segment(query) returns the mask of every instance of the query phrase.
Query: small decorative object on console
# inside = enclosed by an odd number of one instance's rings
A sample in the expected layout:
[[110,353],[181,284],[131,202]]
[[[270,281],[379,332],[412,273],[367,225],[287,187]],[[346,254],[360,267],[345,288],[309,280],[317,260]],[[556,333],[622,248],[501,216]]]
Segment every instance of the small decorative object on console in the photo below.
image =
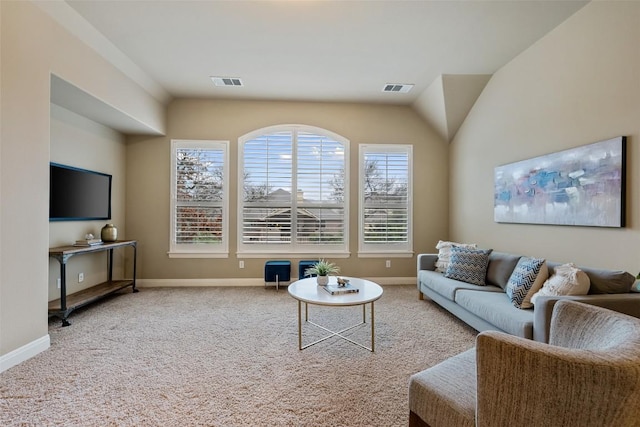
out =
[[109,223],[107,223],[101,230],[101,237],[103,241],[108,242],[113,242],[117,240],[117,229],[113,224]]
[[103,243],[104,242],[100,239],[96,239],[92,238],[91,239],[77,240],[74,244],[73,246],[78,246],[83,247],[99,245]]

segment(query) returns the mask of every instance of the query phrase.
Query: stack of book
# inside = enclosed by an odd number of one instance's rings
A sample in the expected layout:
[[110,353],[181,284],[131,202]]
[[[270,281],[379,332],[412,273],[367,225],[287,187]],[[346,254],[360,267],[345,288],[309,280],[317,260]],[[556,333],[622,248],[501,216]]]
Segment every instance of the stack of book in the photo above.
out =
[[348,283],[346,285],[342,286],[335,284],[329,284],[322,286],[323,289],[332,295],[346,294],[351,293],[358,293],[359,289]]
[[86,247],[98,245],[102,244],[104,242],[100,239],[85,239],[81,240],[77,240],[74,244],[73,246],[77,246]]

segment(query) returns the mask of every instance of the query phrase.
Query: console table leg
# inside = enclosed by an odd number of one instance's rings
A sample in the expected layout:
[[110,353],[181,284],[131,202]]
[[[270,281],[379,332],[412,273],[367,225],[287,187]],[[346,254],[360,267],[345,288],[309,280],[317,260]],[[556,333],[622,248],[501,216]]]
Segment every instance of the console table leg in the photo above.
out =
[[133,251],[133,284],[132,288],[134,294],[135,293],[139,292],[139,291],[136,286],[137,260],[137,243],[136,243],[132,245]]

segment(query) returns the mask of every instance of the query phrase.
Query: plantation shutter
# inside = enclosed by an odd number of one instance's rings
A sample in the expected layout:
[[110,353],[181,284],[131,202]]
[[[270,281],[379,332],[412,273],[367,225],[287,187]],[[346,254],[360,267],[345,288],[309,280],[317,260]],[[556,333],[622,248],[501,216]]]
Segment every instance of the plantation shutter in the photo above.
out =
[[344,239],[345,220],[344,209],[344,156],[342,144],[325,136],[299,131],[297,141],[298,154],[297,171],[297,177],[298,189],[296,203],[297,207],[296,224],[298,243],[316,245],[343,243]]
[[241,173],[242,177],[241,218],[239,252],[272,252],[281,251],[304,253],[314,253],[312,247],[323,246],[323,250],[345,250],[345,196],[344,191],[345,143],[304,126],[282,126],[269,132],[250,136],[240,142]]
[[361,190],[361,250],[374,252],[384,250],[411,250],[411,205],[410,201],[411,173],[411,148],[407,146],[381,145],[367,145],[361,148],[360,180]]
[[242,243],[247,244],[259,244],[263,243],[280,244],[288,244],[291,240],[292,220],[291,216],[292,196],[291,192],[286,190],[292,188],[292,164],[293,134],[290,130],[259,136],[249,141],[245,142],[243,156],[244,166],[242,224]]
[[226,238],[225,234],[226,224],[225,184],[227,145],[210,141],[173,141],[173,157],[174,167],[172,173],[173,188],[172,195],[172,251],[189,250],[219,251],[222,247],[226,250]]

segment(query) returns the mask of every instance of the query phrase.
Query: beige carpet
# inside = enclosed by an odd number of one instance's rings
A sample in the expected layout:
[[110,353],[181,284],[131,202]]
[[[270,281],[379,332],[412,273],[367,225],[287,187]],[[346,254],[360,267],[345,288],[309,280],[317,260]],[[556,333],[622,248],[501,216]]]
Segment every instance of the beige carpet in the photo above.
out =
[[[74,313],[70,318],[73,326],[62,328],[59,321],[50,321],[51,348],[35,357],[0,374],[0,426],[403,426],[408,424],[408,378],[412,374],[473,346],[475,332],[431,302],[418,300],[415,286],[387,286],[381,299],[376,304],[376,352],[372,353],[335,337],[302,351],[297,350],[297,302],[284,290],[256,288],[143,288],[138,294],[124,293]],[[358,321],[363,313],[360,307],[310,307],[310,319],[338,328]],[[368,344],[369,325],[354,329],[350,337]],[[322,332],[308,324],[305,328],[305,343],[320,337]]]

